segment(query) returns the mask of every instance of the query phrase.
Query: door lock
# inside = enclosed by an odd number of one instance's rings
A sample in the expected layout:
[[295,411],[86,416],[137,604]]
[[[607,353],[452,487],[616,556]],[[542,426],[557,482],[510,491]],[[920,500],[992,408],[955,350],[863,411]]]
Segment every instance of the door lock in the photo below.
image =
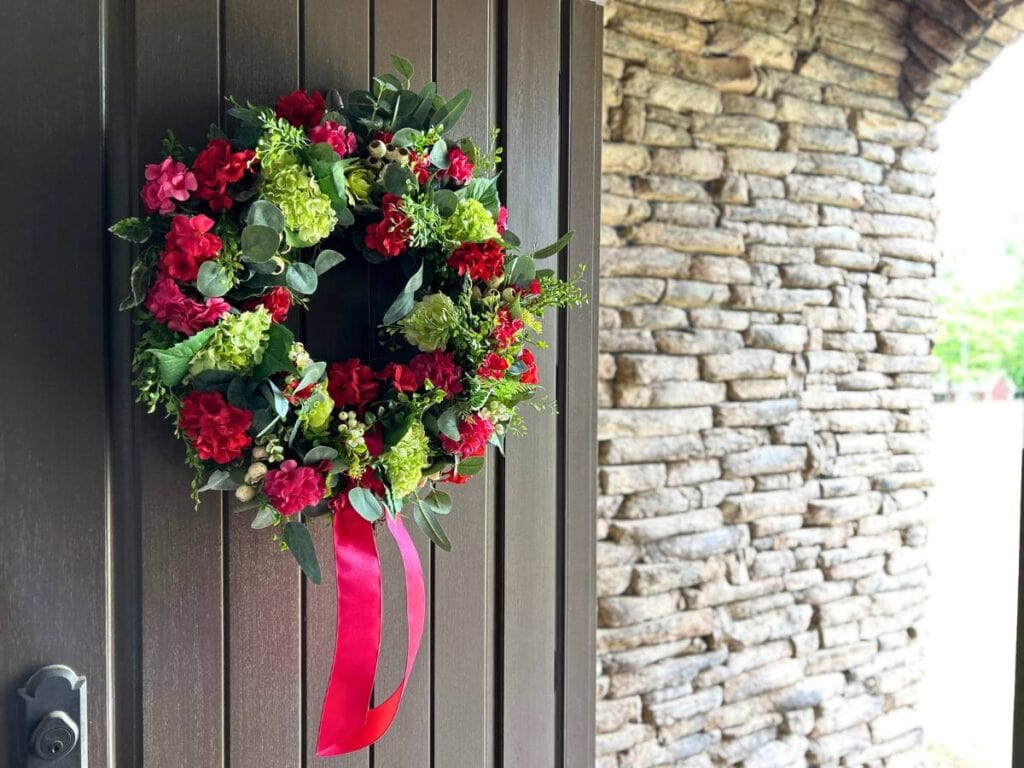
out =
[[23,732],[27,737],[24,741],[24,768],[87,768],[88,752],[87,748],[86,679],[64,665],[54,665],[40,668],[18,692],[22,700],[22,716]]

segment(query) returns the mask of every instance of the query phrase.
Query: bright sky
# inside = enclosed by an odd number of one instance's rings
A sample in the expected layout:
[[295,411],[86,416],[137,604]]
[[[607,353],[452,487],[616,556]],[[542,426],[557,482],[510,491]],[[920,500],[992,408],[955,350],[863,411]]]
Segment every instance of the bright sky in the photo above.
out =
[[1004,254],[1006,241],[1011,238],[1024,245],[1024,138],[1021,128],[1024,123],[1024,99],[1020,98],[1024,81],[1024,45],[1016,44],[1004,51],[983,75],[972,84],[939,127],[938,175],[935,180],[939,206],[938,235],[945,257],[939,272],[953,271],[970,295],[980,295],[1015,279],[1016,265]]

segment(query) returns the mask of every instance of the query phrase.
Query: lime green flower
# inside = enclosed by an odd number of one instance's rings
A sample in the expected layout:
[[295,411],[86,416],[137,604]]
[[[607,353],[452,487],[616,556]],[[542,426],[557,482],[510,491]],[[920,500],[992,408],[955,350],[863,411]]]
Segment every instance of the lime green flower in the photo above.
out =
[[264,166],[265,183],[261,190],[261,197],[277,205],[283,214],[286,227],[297,235],[301,241],[312,244],[326,238],[338,222],[329,199],[322,191],[310,171],[293,155],[283,154],[269,168]]
[[279,164],[293,164],[295,160],[295,153],[310,143],[303,130],[288,123],[285,119],[266,114],[263,119],[263,127],[264,131],[257,144],[256,153],[264,173],[271,173]]
[[383,455],[382,462],[395,498],[400,499],[414,492],[422,479],[422,470],[427,466],[429,453],[427,440],[423,424],[417,420],[413,422],[401,440]]
[[358,202],[366,202],[370,197],[373,181],[373,173],[369,170],[353,164],[345,169],[346,191],[349,205],[354,205]]
[[190,366],[190,373],[193,377],[205,370],[231,370],[243,374],[247,374],[260,363],[269,340],[270,315],[264,307],[234,315],[226,315],[221,319],[209,340],[192,359]]
[[445,347],[459,323],[458,312],[452,300],[445,294],[437,293],[425,296],[421,301],[415,303],[412,310],[400,323],[406,340],[423,352],[430,352]]
[[303,426],[303,431],[306,436],[323,433],[331,416],[334,404],[327,392],[327,382],[323,381],[315,385],[312,392],[304,402],[299,412],[298,417]]
[[481,242],[499,237],[494,219],[481,202],[475,199],[464,199],[459,201],[453,213],[443,224],[443,234],[446,240],[453,247],[466,242]]

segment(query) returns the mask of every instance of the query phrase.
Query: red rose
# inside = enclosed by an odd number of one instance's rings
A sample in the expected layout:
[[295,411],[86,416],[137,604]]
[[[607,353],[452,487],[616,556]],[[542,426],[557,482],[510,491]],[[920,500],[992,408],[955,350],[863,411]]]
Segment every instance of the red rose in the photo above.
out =
[[219,464],[226,464],[238,458],[252,441],[248,431],[252,423],[252,413],[247,410],[229,405],[221,393],[214,391],[209,392],[191,391],[183,399],[178,421],[179,428],[192,443],[200,459],[213,461]]
[[504,252],[500,243],[495,240],[489,240],[483,243],[464,243],[454,250],[448,258],[448,264],[461,276],[469,274],[472,280],[486,282],[502,274],[504,263]]
[[200,214],[190,218],[184,215],[177,215],[172,220],[171,227],[165,238],[165,247],[160,259],[160,272],[182,282],[191,282],[196,280],[199,268],[202,263],[216,258],[222,246],[220,238],[210,232],[215,222],[205,215]]
[[163,323],[172,330],[190,336],[203,329],[212,326],[222,317],[230,311],[230,305],[221,298],[207,298],[203,304],[184,295],[177,283],[169,277],[161,276],[155,280],[148,293],[145,303],[145,307],[159,323]]
[[443,176],[451,179],[458,184],[465,185],[472,179],[474,167],[465,153],[460,148],[453,148],[449,150],[449,167],[440,172],[438,176]]
[[499,210],[499,214],[496,221],[496,227],[499,234],[503,234],[507,230],[508,210],[505,206],[500,206]]
[[480,377],[497,380],[501,380],[504,376],[509,364],[506,360],[496,353],[490,352],[485,358],[478,368],[477,373]]
[[328,392],[337,407],[354,407],[361,412],[367,405],[378,397],[380,389],[371,368],[362,364],[358,358],[352,358],[343,363],[332,363],[328,369]]
[[451,353],[441,350],[437,350],[429,353],[422,353],[415,356],[410,360],[409,367],[417,379],[420,387],[428,380],[437,388],[443,390],[449,398],[460,393],[463,389],[460,378],[462,369],[454,363],[454,359]]
[[502,307],[497,312],[498,325],[494,332],[493,336],[499,349],[505,349],[518,341],[518,335],[525,325],[522,320],[513,318],[508,308]]
[[314,91],[309,94],[303,89],[299,89],[288,95],[280,97],[276,106],[276,115],[284,119],[296,127],[312,128],[320,123],[325,111],[325,102],[321,93]]
[[367,227],[365,242],[367,247],[378,252],[388,258],[396,257],[405,251],[410,234],[411,222],[400,208],[401,198],[390,194],[385,194],[382,199],[382,220]]
[[526,384],[537,385],[538,383],[537,368],[534,356],[530,349],[523,348],[520,358],[521,362],[526,365],[526,370],[521,374],[519,379],[520,383]]
[[215,213],[232,208],[234,200],[226,193],[227,185],[240,181],[255,158],[255,153],[248,149],[237,152],[232,152],[230,143],[224,139],[213,139],[195,158],[192,168],[198,183],[197,197],[206,201]]
[[482,455],[494,430],[494,425],[487,419],[474,413],[460,420],[459,427],[460,440],[455,441],[443,433],[439,434],[440,441],[445,451],[463,458]]
[[377,379],[392,387],[398,392],[413,392],[418,388],[420,383],[409,367],[396,363],[389,363],[381,371],[376,374]]
[[243,309],[250,312],[262,306],[267,309],[273,323],[282,323],[286,320],[291,304],[291,295],[287,288],[277,286],[272,288],[261,296],[250,299],[243,304]]
[[308,135],[311,142],[316,143],[326,143],[341,157],[345,157],[354,153],[357,148],[357,137],[344,126],[328,119],[322,125],[318,125],[309,130]]
[[298,465],[295,460],[286,460],[280,464],[279,468],[267,472],[262,487],[263,493],[278,512],[287,516],[295,514],[303,509],[316,505],[323,497],[326,487],[323,475],[312,467]]

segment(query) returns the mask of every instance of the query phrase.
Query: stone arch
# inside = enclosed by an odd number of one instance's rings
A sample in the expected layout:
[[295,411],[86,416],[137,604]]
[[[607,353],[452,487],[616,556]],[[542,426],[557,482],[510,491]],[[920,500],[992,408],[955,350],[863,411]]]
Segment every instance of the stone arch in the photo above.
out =
[[939,255],[934,244],[934,127],[965,86],[1024,28],[1022,5],[982,0],[609,0],[606,17],[600,392],[598,768],[826,765],[922,765],[922,736],[916,703],[926,582],[924,505],[928,486],[919,457],[926,443],[935,318],[929,290]]

